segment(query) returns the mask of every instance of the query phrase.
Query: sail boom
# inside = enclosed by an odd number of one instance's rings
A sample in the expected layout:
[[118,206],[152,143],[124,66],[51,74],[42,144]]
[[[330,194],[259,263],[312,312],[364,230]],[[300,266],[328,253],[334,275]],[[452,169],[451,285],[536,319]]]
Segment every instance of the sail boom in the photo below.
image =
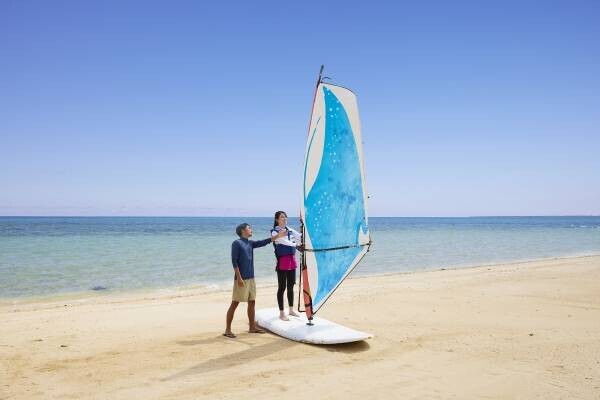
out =
[[312,252],[327,251],[332,251],[345,249],[349,248],[353,248],[365,246],[369,246],[373,243],[371,242],[367,242],[369,243],[360,244],[356,244],[338,247],[331,248],[313,249],[304,249],[304,251]]

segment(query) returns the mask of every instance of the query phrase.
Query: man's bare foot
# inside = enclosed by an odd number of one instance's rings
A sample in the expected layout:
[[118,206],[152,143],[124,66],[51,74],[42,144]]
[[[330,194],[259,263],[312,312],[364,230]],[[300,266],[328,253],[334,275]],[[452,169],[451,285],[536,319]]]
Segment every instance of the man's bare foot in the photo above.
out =
[[265,331],[259,328],[256,328],[249,330],[249,333],[253,333],[264,334],[265,332]]
[[227,332],[223,333],[223,336],[230,338],[236,338],[236,335],[234,333],[230,332]]

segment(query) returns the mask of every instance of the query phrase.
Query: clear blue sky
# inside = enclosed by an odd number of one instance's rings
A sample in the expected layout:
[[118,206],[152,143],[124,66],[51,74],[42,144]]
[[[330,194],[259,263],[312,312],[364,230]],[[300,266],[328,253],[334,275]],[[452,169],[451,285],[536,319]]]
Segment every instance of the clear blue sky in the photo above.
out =
[[371,215],[390,216],[539,215],[600,214],[600,3],[596,1],[414,2],[364,2],[356,7],[349,2],[217,2],[209,6],[202,2],[102,1],[4,1],[0,3],[0,215],[268,215],[281,208],[296,216],[299,208],[305,139],[316,74],[321,63],[334,82],[353,88],[359,95]]

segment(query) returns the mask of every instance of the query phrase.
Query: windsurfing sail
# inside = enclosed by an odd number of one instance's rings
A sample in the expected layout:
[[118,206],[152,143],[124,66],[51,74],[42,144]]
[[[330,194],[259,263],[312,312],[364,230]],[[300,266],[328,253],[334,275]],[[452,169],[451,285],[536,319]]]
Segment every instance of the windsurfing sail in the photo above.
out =
[[307,318],[312,317],[368,252],[371,242],[367,213],[367,204],[361,132],[356,95],[347,88],[322,82],[321,75],[323,67],[321,67],[313,104],[305,154],[303,196],[301,210],[303,237],[302,270],[302,287]]

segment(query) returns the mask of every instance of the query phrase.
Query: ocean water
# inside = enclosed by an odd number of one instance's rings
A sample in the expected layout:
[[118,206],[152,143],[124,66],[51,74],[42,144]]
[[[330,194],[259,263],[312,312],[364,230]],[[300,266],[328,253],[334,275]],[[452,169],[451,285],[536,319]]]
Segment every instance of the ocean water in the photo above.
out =
[[[109,293],[145,289],[200,287],[208,290],[230,287],[233,274],[230,258],[230,244],[236,237],[234,231],[236,224],[247,222],[253,226],[255,240],[266,238],[272,225],[272,218],[179,217],[0,217],[0,299],[7,300],[101,291]],[[600,254],[600,217],[482,217],[460,218],[384,218],[370,218],[369,223],[374,243],[370,252],[351,275],[369,275],[520,261],[544,258]],[[275,283],[273,246],[255,249],[255,271],[258,283]],[[298,228],[298,219],[290,218],[290,225]]]

